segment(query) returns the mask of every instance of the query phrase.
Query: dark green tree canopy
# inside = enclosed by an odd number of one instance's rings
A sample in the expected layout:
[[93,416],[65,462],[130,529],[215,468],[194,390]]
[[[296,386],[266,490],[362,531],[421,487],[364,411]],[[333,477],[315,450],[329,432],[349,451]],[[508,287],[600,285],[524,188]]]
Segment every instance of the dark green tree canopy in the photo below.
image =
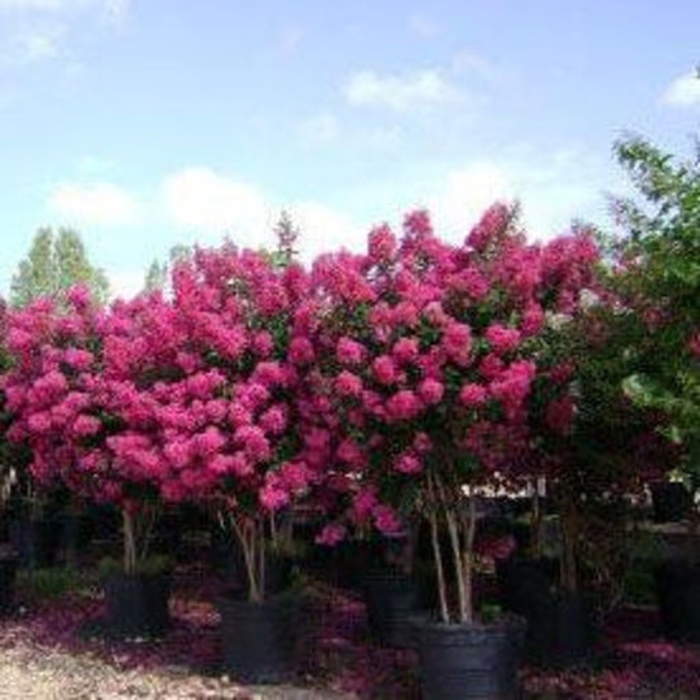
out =
[[700,147],[698,143],[691,158],[681,161],[641,138],[633,137],[617,143],[615,149],[618,160],[631,177],[643,199],[641,204],[628,199],[616,203],[627,233],[617,244],[629,273],[621,278],[627,283],[625,291],[634,299],[641,300],[637,307],[658,320],[649,328],[654,358],[642,372],[628,378],[625,385],[628,394],[642,404],[665,411],[671,420],[670,435],[688,450],[688,472],[696,487],[700,486]]
[[17,272],[13,277],[11,285],[10,302],[14,307],[21,307],[40,297],[48,296],[60,302],[66,290],[76,284],[82,283],[88,286],[95,300],[102,304],[106,302],[109,289],[108,281],[103,271],[89,263],[86,250],[79,233],[71,229],[60,228],[55,232],[50,228],[40,228],[35,236],[27,257],[20,262]]

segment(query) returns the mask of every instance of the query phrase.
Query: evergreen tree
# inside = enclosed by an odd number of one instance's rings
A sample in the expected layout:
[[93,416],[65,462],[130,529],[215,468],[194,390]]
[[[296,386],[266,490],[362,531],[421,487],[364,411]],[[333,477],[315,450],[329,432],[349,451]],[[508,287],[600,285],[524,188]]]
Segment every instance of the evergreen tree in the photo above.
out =
[[21,261],[11,283],[10,303],[16,307],[22,307],[40,297],[48,296],[61,302],[66,290],[76,284],[82,283],[87,285],[96,301],[100,303],[106,302],[109,289],[108,281],[103,271],[89,263],[86,250],[79,233],[71,229],[60,228],[56,233],[50,228],[40,228],[35,236],[27,257]]

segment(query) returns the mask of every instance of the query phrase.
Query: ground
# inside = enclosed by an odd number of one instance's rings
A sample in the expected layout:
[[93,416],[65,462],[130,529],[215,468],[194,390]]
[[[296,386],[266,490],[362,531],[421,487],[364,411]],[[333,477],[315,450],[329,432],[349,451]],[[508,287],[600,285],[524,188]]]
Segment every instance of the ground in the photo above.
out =
[[[194,576],[179,578],[172,604],[173,628],[164,639],[150,642],[139,640],[115,642],[93,633],[103,610],[98,589],[65,592],[46,600],[32,602],[0,621],[0,698],[48,700],[154,698],[222,699],[347,700],[354,699],[409,700],[418,698],[416,659],[412,651],[383,650],[370,642],[363,606],[358,596],[321,585],[312,587],[300,650],[300,675],[294,686],[245,688],[219,672],[218,617],[213,603],[216,588]],[[590,660],[579,668],[561,672],[523,667],[524,698],[528,700],[602,700],[623,699],[696,700],[700,697],[700,648],[667,642],[660,634],[654,609],[624,609],[609,621]]]

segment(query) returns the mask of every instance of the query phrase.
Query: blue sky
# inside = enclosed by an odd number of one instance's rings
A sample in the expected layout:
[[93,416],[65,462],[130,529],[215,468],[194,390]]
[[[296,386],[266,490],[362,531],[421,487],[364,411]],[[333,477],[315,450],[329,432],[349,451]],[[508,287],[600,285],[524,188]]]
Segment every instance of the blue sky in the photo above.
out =
[[12,275],[39,225],[72,225],[80,230],[93,262],[106,270],[117,293],[129,294],[140,288],[147,265],[178,243],[216,244],[226,234],[242,245],[271,245],[272,227],[282,208],[288,209],[303,231],[303,256],[341,245],[360,249],[369,226],[385,220],[398,226],[405,210],[429,206],[440,233],[460,240],[483,208],[496,198],[521,198],[525,222],[534,239],[561,233],[575,217],[606,224],[606,192],[624,192],[627,183],[611,157],[612,142],[626,131],[640,133],[677,153],[689,153],[700,119],[700,82],[692,77],[700,57],[699,9],[695,0],[506,0],[327,2],[319,0],[0,0],[0,226],[3,253],[0,259],[0,293],[7,293]]

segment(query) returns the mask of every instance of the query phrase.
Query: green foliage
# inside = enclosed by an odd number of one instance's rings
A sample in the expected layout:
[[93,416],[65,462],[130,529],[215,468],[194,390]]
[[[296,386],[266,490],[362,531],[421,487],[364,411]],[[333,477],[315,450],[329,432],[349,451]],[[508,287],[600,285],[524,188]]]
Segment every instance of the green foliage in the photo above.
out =
[[146,274],[145,283],[145,291],[150,292],[164,289],[166,285],[168,272],[168,268],[165,263],[161,263],[157,260],[154,260],[151,264]]
[[67,593],[86,593],[95,588],[97,582],[93,572],[78,570],[71,568],[47,568],[49,569],[23,570],[18,572],[16,586],[26,598],[36,601],[55,599]]
[[108,281],[103,271],[91,265],[79,234],[75,230],[61,228],[56,233],[50,228],[42,228],[37,232],[26,259],[20,262],[17,273],[12,278],[10,301],[13,306],[22,307],[41,297],[47,296],[62,302],[66,290],[76,284],[82,283],[87,285],[96,301],[100,303],[106,302],[108,295]]
[[185,261],[192,257],[194,253],[194,247],[182,244],[178,244],[170,248],[167,262],[162,262],[156,259],[150,265],[146,273],[144,283],[144,291],[151,292],[159,290],[166,292],[169,288],[169,279],[173,268],[181,262]]
[[640,138],[629,138],[616,144],[615,153],[645,201],[641,204],[628,200],[617,201],[617,208],[627,234],[617,241],[617,250],[626,268],[622,288],[631,302],[652,320],[649,327],[654,357],[643,370],[626,379],[625,390],[628,396],[640,405],[664,411],[671,418],[667,434],[687,449],[686,472],[696,488],[700,483],[700,355],[690,346],[694,338],[700,345],[700,146],[696,144],[692,159],[682,162]]

